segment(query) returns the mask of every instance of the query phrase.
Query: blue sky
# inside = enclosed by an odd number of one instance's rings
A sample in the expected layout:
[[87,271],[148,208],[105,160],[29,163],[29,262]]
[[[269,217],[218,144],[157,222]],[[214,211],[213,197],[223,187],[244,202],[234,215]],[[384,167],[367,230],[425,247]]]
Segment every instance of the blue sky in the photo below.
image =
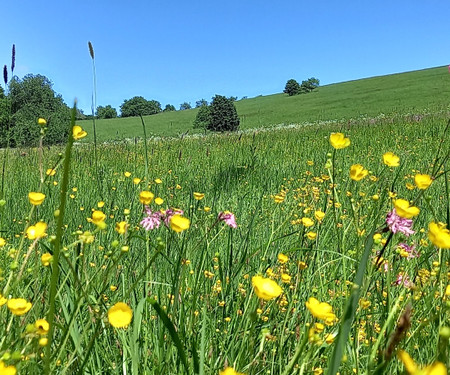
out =
[[22,78],[27,73],[46,75],[54,84],[53,89],[62,95],[67,105],[72,105],[75,97],[85,113],[91,113],[92,81],[92,65],[87,46],[88,40],[94,44],[97,78],[97,105],[111,105],[118,109],[125,99],[137,96],[158,100],[162,105],[173,104],[177,109],[185,100],[194,106],[196,101],[203,98],[209,101],[215,94],[238,97],[264,95],[282,92],[287,79],[293,78],[300,82],[310,77],[319,78],[322,85],[368,77],[449,64],[450,4],[449,0],[369,1],[236,0],[220,1],[128,1],[69,1],[16,1],[4,2],[0,27],[0,64],[10,66],[12,44],[16,45],[16,75]]

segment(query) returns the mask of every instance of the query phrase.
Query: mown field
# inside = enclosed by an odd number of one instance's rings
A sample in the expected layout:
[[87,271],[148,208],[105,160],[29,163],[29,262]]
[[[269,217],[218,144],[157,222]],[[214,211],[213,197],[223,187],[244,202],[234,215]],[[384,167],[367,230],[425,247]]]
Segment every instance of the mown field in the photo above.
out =
[[[98,145],[96,161],[93,143],[77,144],[64,158],[64,148],[27,149],[3,151],[0,156],[8,158],[2,178],[3,195],[0,204],[0,306],[0,372],[26,374],[96,374],[100,373],[155,374],[336,374],[384,374],[418,373],[406,353],[430,374],[445,374],[449,365],[450,309],[449,233],[438,222],[449,224],[449,140],[447,111],[435,114],[425,109],[417,115],[377,116],[379,112],[369,113],[369,108],[360,110],[375,118],[266,131],[150,141],[146,148],[141,141]],[[406,208],[413,221],[387,225],[386,217],[404,199],[421,211]],[[350,146],[336,149],[330,143],[330,134],[341,131],[350,141]],[[41,204],[28,198],[30,191],[46,194]],[[434,181],[425,188],[417,174],[428,174]],[[363,166],[356,175],[350,178],[350,168],[357,163]],[[398,167],[393,156],[382,162],[387,151],[399,156]],[[235,215],[237,227],[233,226],[227,211]],[[166,222],[171,210],[179,213]],[[302,122],[294,117],[285,122]]]
[[[447,66],[370,78],[322,86],[311,93],[289,97],[285,94],[277,94],[239,100],[235,102],[240,121],[240,126],[242,130],[292,124],[315,123],[326,121],[372,118],[383,114],[388,117],[404,114],[418,115],[446,110],[450,99],[450,77]],[[192,128],[198,109],[163,113],[144,117],[148,136],[178,136],[187,132],[193,134],[201,131]],[[118,140],[125,138],[143,137],[142,123],[138,117],[97,120],[97,134],[99,141]],[[93,141],[92,121],[80,121],[80,125],[87,129],[89,134],[85,141]],[[98,95],[101,102],[101,91]],[[284,88],[281,83],[280,92]],[[212,98],[204,98],[210,102]]]

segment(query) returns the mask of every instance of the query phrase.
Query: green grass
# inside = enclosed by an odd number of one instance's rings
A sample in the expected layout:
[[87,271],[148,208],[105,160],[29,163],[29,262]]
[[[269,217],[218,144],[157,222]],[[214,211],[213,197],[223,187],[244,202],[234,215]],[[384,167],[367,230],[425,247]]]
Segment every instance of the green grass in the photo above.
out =
[[[443,155],[449,151],[449,134],[443,135],[447,119],[444,114],[434,114],[417,121],[400,115],[395,118],[380,118],[373,124],[363,119],[342,125],[334,123],[299,128],[217,135],[203,138],[161,139],[148,142],[150,174],[145,178],[145,152],[143,142],[98,145],[100,189],[96,180],[92,143],[78,145],[73,149],[61,248],[60,273],[55,304],[55,333],[49,362],[52,374],[94,373],[167,374],[217,374],[228,365],[248,375],[318,373],[337,363],[341,374],[402,373],[403,367],[396,357],[386,360],[384,354],[397,321],[409,302],[412,306],[411,328],[397,346],[407,351],[418,363],[448,362],[448,343],[438,333],[449,323],[448,298],[445,294],[449,269],[449,250],[435,248],[426,236],[430,220],[448,221],[447,211],[449,206],[447,164],[434,174],[439,176],[425,193],[407,188],[416,173],[432,173],[441,138]],[[41,265],[41,254],[53,252],[59,219],[53,214],[59,206],[62,175],[61,148],[43,149],[43,171],[58,164],[56,175],[39,184],[39,149],[11,150],[5,178],[5,204],[0,207],[0,234],[7,242],[0,250],[0,292],[8,298],[25,297],[34,307],[22,317],[13,316],[5,305],[0,306],[0,358],[25,374],[42,374],[45,352],[37,343],[40,335],[25,326],[47,316],[52,268]],[[191,227],[180,235],[164,226],[148,232],[139,224],[144,215],[138,192],[148,189],[165,201],[159,206],[151,202],[151,211],[177,207],[191,220]],[[383,232],[386,214],[392,209],[391,193],[414,202],[422,211],[414,221],[415,234],[408,238]],[[268,302],[257,299],[250,280],[256,275],[269,276],[283,287],[283,296]],[[304,305],[310,297],[330,303],[339,321],[322,328]],[[107,310],[117,302],[126,302],[133,310],[133,319],[128,329],[115,329],[108,323]],[[48,223],[48,236],[35,242],[23,237],[27,227],[40,220]],[[329,144],[329,134],[341,130],[351,139],[351,147],[336,151]],[[384,244],[370,242],[374,227],[388,243],[383,255],[388,265],[379,270],[373,263]],[[396,247],[401,241],[416,245],[421,257],[408,260],[400,256]],[[87,220],[102,200],[107,227],[101,230]],[[359,183],[349,179],[349,166],[359,162],[371,172]],[[236,216],[239,228],[233,229],[216,220],[219,212],[230,209]],[[382,162],[382,154],[390,150],[400,157],[401,167],[388,169]],[[40,190],[47,196],[43,204],[31,210],[26,194]],[[324,341],[329,334],[336,335],[341,324],[349,328],[349,336],[330,344]],[[347,304],[355,290],[370,306],[363,308]],[[407,275],[415,284],[414,289],[394,284],[399,274]],[[113,229],[122,220],[130,225],[127,235],[121,235]],[[303,217],[313,218],[314,225],[307,228],[296,222]],[[340,364],[341,356],[331,360],[336,347],[342,349],[346,359]],[[313,217],[316,210],[326,211],[322,223]],[[285,265],[276,260],[281,252],[290,258]],[[193,200],[193,191],[206,194],[202,201]],[[273,196],[282,192],[286,199],[277,205]],[[281,281],[282,273],[292,276],[289,284]],[[306,238],[307,231],[317,233],[315,240]],[[326,168],[328,158],[334,160],[333,168]],[[347,305],[355,319],[344,314]],[[137,186],[131,181],[135,177],[142,179]],[[359,290],[351,285],[359,280]]]
[[[381,113],[387,116],[418,115],[448,110],[450,99],[450,75],[446,66],[404,73],[364,79],[323,86],[311,93],[290,97],[285,94],[277,94],[236,101],[236,106],[241,122],[241,129],[250,129],[285,124],[298,124],[325,121],[356,119],[378,117]],[[149,135],[160,136],[178,136],[188,131],[191,134],[199,131],[191,128],[198,109],[163,113],[144,117]],[[127,138],[143,137],[142,127],[139,117],[121,118],[97,121],[98,141],[103,141]],[[92,141],[92,121],[80,121],[79,124],[89,132],[88,141]]]

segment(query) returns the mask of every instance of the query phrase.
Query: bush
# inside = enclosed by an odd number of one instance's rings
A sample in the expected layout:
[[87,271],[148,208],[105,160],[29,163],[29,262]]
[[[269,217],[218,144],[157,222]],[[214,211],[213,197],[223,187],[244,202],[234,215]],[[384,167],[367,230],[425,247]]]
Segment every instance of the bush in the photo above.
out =
[[[39,117],[46,118],[48,128],[43,142],[48,145],[59,143],[63,143],[67,138],[70,120],[70,110],[61,97],[53,91],[51,82],[46,76],[28,74],[21,80],[15,77],[10,81],[8,99],[10,101],[11,109],[10,134],[11,146],[26,146],[35,145],[40,136],[40,129],[36,122]],[[0,141],[0,146],[5,147],[7,137],[1,136]],[[6,126],[2,126],[3,130],[4,134]]]
[[233,100],[220,95],[216,95],[213,99],[209,109],[210,115],[210,120],[207,127],[208,130],[217,131],[234,131],[238,130],[239,126],[239,119]]
[[176,110],[175,106],[171,104],[167,104],[164,109],[163,112],[165,112],[176,111]]
[[161,105],[158,101],[154,100],[147,100],[141,96],[136,96],[128,100],[124,100],[123,104],[120,107],[121,113],[121,117],[127,117],[143,115],[142,116],[148,115],[152,115],[161,112]]
[[102,106],[98,106],[97,109],[97,117],[100,119],[107,119],[116,118],[117,116],[117,110],[110,105],[108,105],[104,107]]
[[283,92],[288,94],[290,96],[296,95],[300,93],[301,89],[299,84],[296,80],[292,79],[291,79],[289,80],[288,80],[285,86],[285,88]]
[[193,128],[202,129],[207,129],[210,123],[210,107],[207,105],[204,105],[200,106],[197,114],[193,124]]

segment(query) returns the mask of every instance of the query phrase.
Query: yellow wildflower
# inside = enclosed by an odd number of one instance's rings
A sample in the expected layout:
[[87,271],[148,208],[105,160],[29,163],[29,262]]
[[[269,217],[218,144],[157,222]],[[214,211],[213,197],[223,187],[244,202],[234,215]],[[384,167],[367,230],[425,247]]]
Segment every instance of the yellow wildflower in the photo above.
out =
[[398,355],[399,359],[404,363],[405,368],[409,375],[447,375],[447,370],[444,364],[440,362],[436,362],[431,365],[427,366],[423,368],[419,368],[412,358],[410,357],[408,353],[402,350],[399,350]]
[[43,222],[38,222],[33,226],[29,226],[26,231],[26,236],[31,240],[33,240],[41,238],[46,236],[47,223]]
[[133,313],[132,309],[126,304],[122,302],[118,302],[108,310],[108,320],[111,325],[116,328],[126,328],[130,323],[132,319]]
[[171,229],[178,233],[188,229],[190,226],[190,221],[189,219],[178,214],[171,216],[170,223]]
[[313,316],[319,319],[324,321],[328,325],[332,325],[337,319],[336,315],[332,312],[332,306],[325,302],[319,302],[315,297],[310,297],[305,304],[308,309]]
[[224,371],[219,371],[219,375],[243,375],[245,374],[235,371],[232,367],[228,367],[223,370]]
[[52,255],[51,254],[47,252],[48,253],[44,253],[41,257],[41,261],[42,265],[46,267],[49,266],[53,259]]
[[414,181],[416,185],[419,189],[424,190],[428,188],[431,184],[432,183],[432,179],[430,175],[426,174],[416,174],[414,178]]
[[400,158],[393,153],[391,152],[387,152],[383,154],[383,160],[384,164],[390,167],[395,167],[399,166],[400,162]]
[[420,209],[414,206],[410,206],[409,202],[407,200],[401,199],[397,199],[394,201],[394,205],[397,215],[403,218],[410,219],[420,214]]
[[342,149],[348,147],[350,144],[350,139],[345,137],[343,133],[332,133],[329,139],[332,146],[336,149]]
[[49,323],[44,319],[38,319],[35,323],[34,325],[37,333],[40,335],[45,335],[48,333],[49,329]]
[[46,197],[45,194],[38,192],[30,192],[28,195],[29,200],[32,205],[37,206],[41,205]]
[[4,238],[0,237],[0,248],[6,245],[6,240]]
[[0,374],[5,375],[16,375],[17,373],[15,366],[11,365],[7,366],[4,362],[0,360]]
[[450,230],[446,228],[446,225],[440,222],[439,223],[431,222],[428,228],[428,237],[433,244],[437,247],[446,249],[450,249]]
[[278,261],[280,264],[284,264],[288,262],[289,258],[285,254],[281,253],[279,253],[277,257]]
[[261,276],[253,276],[252,279],[252,284],[256,295],[260,298],[267,301],[275,298],[279,296],[283,291],[281,287],[273,280],[268,278],[264,278]]
[[141,193],[140,191],[139,199],[141,203],[145,205],[149,205],[153,200],[154,199],[154,195],[152,192],[148,191],[142,191]]
[[126,221],[116,222],[115,230],[120,234],[125,234],[129,226],[129,225]]
[[359,181],[361,180],[368,175],[368,170],[364,168],[361,164],[355,164],[350,167],[350,178],[355,181]]
[[8,309],[12,312],[11,313],[17,316],[21,316],[28,312],[31,308],[32,307],[32,303],[22,298],[13,298],[8,300],[7,305]]
[[203,199],[205,195],[204,193],[194,192],[193,195],[195,200],[201,200]]
[[78,140],[84,138],[86,135],[87,137],[87,132],[83,130],[81,126],[75,125],[72,129],[72,133],[74,140]]

